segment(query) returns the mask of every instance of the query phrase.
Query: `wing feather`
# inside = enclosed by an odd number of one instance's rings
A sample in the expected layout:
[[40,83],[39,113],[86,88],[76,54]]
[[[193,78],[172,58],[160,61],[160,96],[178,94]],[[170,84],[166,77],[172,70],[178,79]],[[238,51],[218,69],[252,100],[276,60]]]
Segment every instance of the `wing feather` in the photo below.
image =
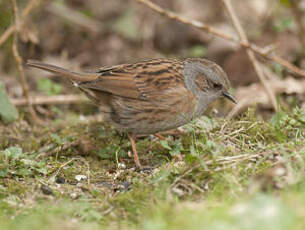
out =
[[159,96],[162,97],[166,93],[172,92],[176,89],[183,87],[185,88],[183,74],[183,66],[182,62],[176,60],[160,59],[151,60],[132,64],[125,64],[107,68],[103,68],[98,71],[100,75],[96,80],[79,83],[79,86],[84,88],[104,91],[112,94],[118,96],[143,100],[151,100],[149,99],[157,100]]

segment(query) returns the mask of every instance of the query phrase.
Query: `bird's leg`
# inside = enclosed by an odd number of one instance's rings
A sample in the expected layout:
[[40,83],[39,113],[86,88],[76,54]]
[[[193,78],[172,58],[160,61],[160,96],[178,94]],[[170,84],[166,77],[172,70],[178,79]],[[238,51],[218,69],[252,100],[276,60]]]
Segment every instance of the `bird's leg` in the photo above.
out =
[[168,139],[160,134],[157,133],[153,135],[155,136],[155,137],[161,140],[166,140]]
[[128,133],[128,137],[129,137],[133,153],[134,157],[134,161],[137,167],[141,169],[142,167],[142,166],[139,160],[136,148],[135,139],[135,135],[133,134]]

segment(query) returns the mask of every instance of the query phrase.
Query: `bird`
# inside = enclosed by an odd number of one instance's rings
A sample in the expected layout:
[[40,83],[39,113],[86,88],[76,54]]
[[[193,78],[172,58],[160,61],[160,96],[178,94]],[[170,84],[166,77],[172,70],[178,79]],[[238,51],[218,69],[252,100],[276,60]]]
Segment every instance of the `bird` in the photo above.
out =
[[142,168],[137,152],[135,139],[139,135],[146,135],[157,134],[160,132],[177,128],[201,116],[210,104],[217,99],[221,97],[225,97],[234,103],[237,103],[233,96],[229,93],[230,86],[230,82],[227,75],[219,65],[212,61],[202,58],[187,58],[182,60],[163,58],[140,61],[130,64],[121,64],[108,67],[103,67],[93,72],[75,72],[53,65],[32,60],[28,60],[27,65],[33,67],[44,70],[68,79],[90,99],[100,107],[100,111],[103,115],[104,119],[112,124],[114,128],[127,133],[131,144],[135,164],[138,168]]

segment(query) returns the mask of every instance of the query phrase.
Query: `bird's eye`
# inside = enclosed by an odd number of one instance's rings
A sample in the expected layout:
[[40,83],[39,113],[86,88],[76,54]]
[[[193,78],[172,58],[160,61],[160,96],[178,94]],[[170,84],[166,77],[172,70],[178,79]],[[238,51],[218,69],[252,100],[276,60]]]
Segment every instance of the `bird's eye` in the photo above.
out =
[[213,83],[213,88],[218,89],[216,90],[222,89],[222,85],[217,83]]

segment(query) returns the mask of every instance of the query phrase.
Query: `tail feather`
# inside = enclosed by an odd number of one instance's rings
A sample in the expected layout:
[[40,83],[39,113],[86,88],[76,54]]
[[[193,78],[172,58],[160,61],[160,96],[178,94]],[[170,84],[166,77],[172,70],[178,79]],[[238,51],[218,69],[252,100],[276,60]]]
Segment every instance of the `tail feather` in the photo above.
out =
[[68,70],[57,66],[40,62],[36,61],[28,60],[27,64],[28,66],[44,70],[72,80],[81,82],[86,81],[96,80],[99,75],[98,73],[79,73]]

